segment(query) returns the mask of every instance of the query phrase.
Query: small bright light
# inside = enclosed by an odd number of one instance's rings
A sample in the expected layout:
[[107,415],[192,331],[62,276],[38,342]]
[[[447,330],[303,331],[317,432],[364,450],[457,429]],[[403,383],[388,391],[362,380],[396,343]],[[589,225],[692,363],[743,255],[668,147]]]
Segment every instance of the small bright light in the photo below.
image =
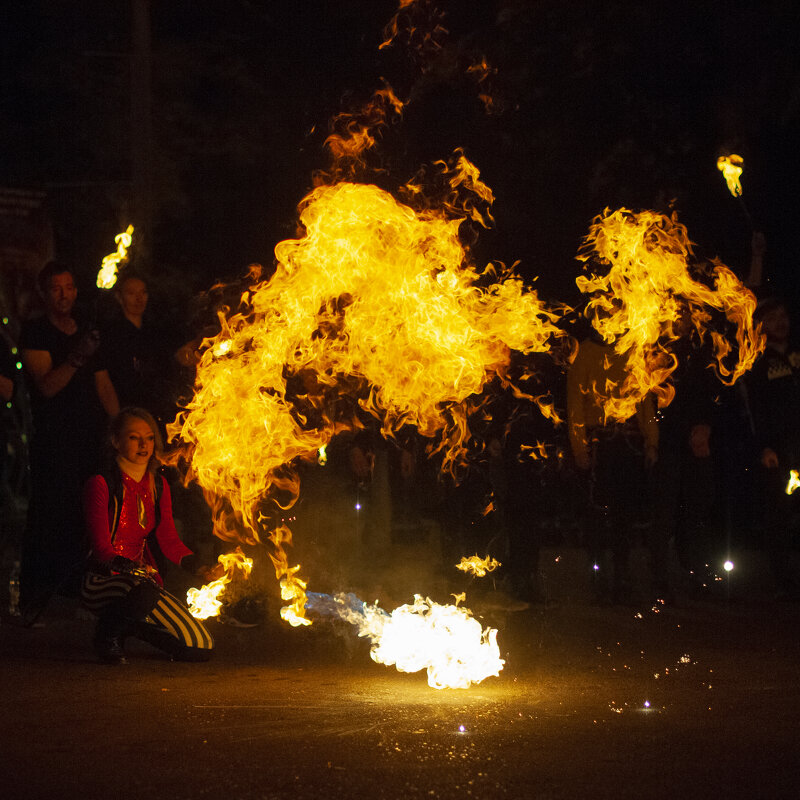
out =
[[594,564],[593,567],[594,571],[599,571],[599,569],[600,569],[598,564]]
[[17,361],[15,365],[15,366],[17,370],[21,370],[23,366],[21,362],[19,361]]
[[356,503],[355,506],[355,510],[360,511],[361,509],[361,505],[360,503]]
[[650,708],[650,704],[649,701],[646,700],[644,703],[644,708]]
[[734,564],[731,560],[726,560],[723,565],[724,571],[728,572],[732,571],[734,568]]
[[466,731],[466,729],[464,725],[460,725],[458,729],[459,733],[465,733]]

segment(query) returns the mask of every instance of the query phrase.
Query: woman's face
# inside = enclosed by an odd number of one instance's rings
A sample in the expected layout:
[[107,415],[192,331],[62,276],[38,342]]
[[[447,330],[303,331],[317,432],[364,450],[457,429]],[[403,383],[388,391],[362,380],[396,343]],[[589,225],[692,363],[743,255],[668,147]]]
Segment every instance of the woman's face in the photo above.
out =
[[119,436],[114,442],[117,453],[132,464],[141,465],[146,465],[154,453],[155,443],[155,435],[148,422],[137,417],[128,417],[124,424]]

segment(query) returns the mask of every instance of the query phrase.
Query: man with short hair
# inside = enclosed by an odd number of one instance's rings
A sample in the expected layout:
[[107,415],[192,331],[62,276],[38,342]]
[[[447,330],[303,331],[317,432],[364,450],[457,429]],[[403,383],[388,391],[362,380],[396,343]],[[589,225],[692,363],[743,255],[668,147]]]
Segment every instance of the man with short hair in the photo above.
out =
[[[107,370],[95,357],[98,345],[97,332],[80,325],[73,315],[77,289],[71,268],[58,262],[49,262],[38,275],[38,285],[44,304],[44,316],[24,322],[20,338],[21,360],[26,373],[31,402],[33,429],[30,450],[31,495],[22,552],[22,570],[20,580],[20,605],[23,612],[23,622],[32,624],[54,592],[77,589],[85,548],[80,498],[84,481],[96,470],[105,415],[114,416],[120,408]],[[75,587],[68,586],[74,575]]]
[[102,330],[101,358],[106,363],[121,406],[143,407],[153,413],[163,434],[165,425],[174,415],[174,390],[171,384],[172,356],[176,345],[170,329],[148,311],[149,291],[144,277],[126,268],[120,274],[114,289],[114,295],[120,309]]

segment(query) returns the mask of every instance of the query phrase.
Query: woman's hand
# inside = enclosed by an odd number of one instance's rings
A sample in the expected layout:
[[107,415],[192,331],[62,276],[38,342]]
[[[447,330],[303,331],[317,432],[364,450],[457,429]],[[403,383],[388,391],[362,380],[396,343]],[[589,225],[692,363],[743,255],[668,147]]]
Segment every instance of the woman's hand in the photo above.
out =
[[140,565],[136,562],[130,559],[120,555],[116,555],[110,560],[109,565],[110,569],[114,572],[122,574],[129,574],[138,569]]
[[222,577],[225,573],[225,569],[220,563],[212,566],[204,565],[199,568],[196,573],[197,577],[205,584],[210,583]]

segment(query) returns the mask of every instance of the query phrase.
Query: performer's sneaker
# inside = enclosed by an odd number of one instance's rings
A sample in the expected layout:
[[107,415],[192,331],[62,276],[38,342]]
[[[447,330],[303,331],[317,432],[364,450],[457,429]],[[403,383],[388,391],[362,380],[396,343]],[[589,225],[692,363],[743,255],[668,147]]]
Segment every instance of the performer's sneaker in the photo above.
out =
[[128,664],[120,637],[109,637],[95,640],[95,649],[101,663],[112,665]]

